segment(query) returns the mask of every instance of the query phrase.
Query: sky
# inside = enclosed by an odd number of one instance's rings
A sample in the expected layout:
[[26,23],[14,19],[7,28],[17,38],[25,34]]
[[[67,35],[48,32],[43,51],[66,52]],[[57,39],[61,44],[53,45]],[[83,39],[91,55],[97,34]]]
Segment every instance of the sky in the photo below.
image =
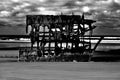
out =
[[25,25],[26,15],[31,14],[35,14],[41,15],[39,14],[48,15],[57,15],[61,14],[61,12],[66,15],[72,14],[73,13],[76,15],[81,15],[85,9],[86,12],[85,13],[86,18],[96,20],[97,22],[95,25],[98,27],[94,30],[94,34],[97,35],[119,35],[120,33],[120,0],[0,0],[0,35],[2,34],[9,35],[7,34],[16,35],[25,35]]

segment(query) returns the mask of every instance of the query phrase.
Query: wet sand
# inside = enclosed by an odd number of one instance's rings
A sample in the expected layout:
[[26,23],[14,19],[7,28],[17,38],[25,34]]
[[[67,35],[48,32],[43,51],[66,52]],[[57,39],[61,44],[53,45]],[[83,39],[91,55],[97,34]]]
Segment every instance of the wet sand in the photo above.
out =
[[5,63],[0,63],[0,80],[120,80],[120,62],[77,62],[79,63],[71,62],[39,62],[13,62],[9,63],[7,62]]

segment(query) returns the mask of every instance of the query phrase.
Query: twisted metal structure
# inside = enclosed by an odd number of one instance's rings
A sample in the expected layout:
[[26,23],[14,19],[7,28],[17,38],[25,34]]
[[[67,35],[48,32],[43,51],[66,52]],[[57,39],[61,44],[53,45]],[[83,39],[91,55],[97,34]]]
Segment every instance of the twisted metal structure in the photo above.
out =
[[[26,32],[30,35],[31,41],[31,50],[33,50],[35,44],[37,44],[36,50],[37,52],[37,56],[39,57],[47,55],[51,55],[56,57],[61,56],[63,56],[59,58],[65,58],[65,55],[72,55],[72,60],[76,59],[77,60],[79,61],[82,55],[83,59],[85,55],[86,57],[87,55],[87,61],[89,60],[91,55],[92,55],[91,42],[91,38],[93,29],[97,26],[94,26],[93,23],[97,21],[92,20],[84,19],[84,15],[80,16],[81,15],[27,15],[26,18]],[[85,39],[85,35],[87,35],[87,40]],[[75,57],[78,56],[80,57]]]

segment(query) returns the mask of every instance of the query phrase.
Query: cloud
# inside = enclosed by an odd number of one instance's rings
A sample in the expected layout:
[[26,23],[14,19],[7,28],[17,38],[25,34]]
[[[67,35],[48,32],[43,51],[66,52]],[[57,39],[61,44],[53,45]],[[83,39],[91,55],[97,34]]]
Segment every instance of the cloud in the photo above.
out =
[[116,10],[120,9],[120,4],[114,2],[112,3],[110,4],[112,5],[109,5],[110,10],[113,11],[118,11]]
[[7,11],[3,10],[5,11],[0,11],[0,17],[7,17],[11,15],[11,12]]
[[120,15],[116,13],[112,14],[112,13],[108,15],[107,13],[107,15],[103,13],[100,14],[96,17],[97,21],[96,25],[100,27],[104,27],[116,29],[116,28],[120,27],[119,24],[120,26]]
[[[23,29],[22,30],[26,29],[25,28],[25,21],[26,15],[31,14],[42,14],[49,15],[61,14],[61,11],[64,14],[71,14],[73,13],[79,15],[83,13],[82,7],[88,6],[90,10],[88,10],[90,11],[86,14],[87,18],[94,19],[98,21],[96,25],[108,28],[118,29],[120,25],[120,0],[1,0],[0,3],[0,27],[5,26],[3,27],[8,27],[17,28],[17,26]],[[6,28],[5,30],[7,30]]]
[[11,0],[14,2],[19,2],[21,0]]

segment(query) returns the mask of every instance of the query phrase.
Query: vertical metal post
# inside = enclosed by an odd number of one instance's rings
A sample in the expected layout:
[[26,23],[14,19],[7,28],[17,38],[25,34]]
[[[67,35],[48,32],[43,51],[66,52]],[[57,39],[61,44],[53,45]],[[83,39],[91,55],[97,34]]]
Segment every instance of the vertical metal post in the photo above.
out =
[[[92,46],[91,43],[91,39],[93,31],[94,30],[90,29],[89,35],[89,39],[90,49],[89,47],[90,51],[90,54],[92,52],[91,47]],[[92,28],[91,24],[89,24],[90,28]]]
[[51,26],[49,26],[49,51],[48,55],[50,55],[50,50],[51,52],[50,48],[51,44],[51,34],[50,29],[51,31]]
[[40,56],[41,54],[39,50],[40,49],[39,40],[39,28],[40,30],[39,25],[36,25],[36,30],[37,28],[36,32],[37,42],[37,55]]
[[44,56],[45,52],[45,26],[43,26],[43,47],[42,45],[43,49],[43,53],[42,56]]
[[82,15],[82,22],[83,28],[82,33],[83,43],[82,42],[83,46],[84,48],[84,42],[85,44],[84,39],[84,33],[85,29],[84,18],[84,12]]
[[[57,47],[57,35],[56,24],[55,27],[55,50]],[[55,54],[56,56],[56,51]],[[54,24],[55,24],[55,23],[54,22]]]
[[62,27],[64,27],[60,25],[60,47],[62,50],[62,41],[61,36],[62,38],[61,34],[62,36]]
[[67,24],[67,20],[65,20],[65,37],[66,49],[68,45],[68,33],[67,26],[68,28]]

